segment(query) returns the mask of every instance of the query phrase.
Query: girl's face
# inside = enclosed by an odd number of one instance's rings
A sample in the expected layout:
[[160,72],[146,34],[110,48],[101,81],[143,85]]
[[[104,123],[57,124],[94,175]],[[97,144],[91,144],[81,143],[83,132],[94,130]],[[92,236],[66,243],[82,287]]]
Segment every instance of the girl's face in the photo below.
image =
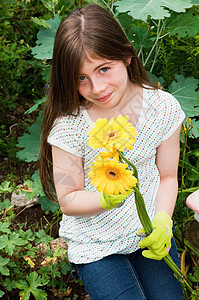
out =
[[[79,77],[79,82],[78,91],[87,101],[92,102],[94,106],[105,109],[117,107],[120,103],[123,104],[130,98],[132,84],[128,76],[127,70],[126,66],[123,61],[119,60],[111,60],[104,58],[95,58],[89,57],[89,61],[88,59],[83,60],[83,62],[80,68]],[[130,58],[128,62],[130,64]]]

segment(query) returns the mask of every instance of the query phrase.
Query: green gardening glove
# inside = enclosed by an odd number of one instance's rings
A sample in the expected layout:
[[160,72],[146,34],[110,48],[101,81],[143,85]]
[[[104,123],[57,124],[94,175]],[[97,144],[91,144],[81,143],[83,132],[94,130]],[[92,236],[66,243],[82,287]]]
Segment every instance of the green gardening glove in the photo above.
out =
[[[144,248],[146,247],[150,250],[146,250],[142,252],[142,255],[147,258],[155,259],[156,260],[160,260],[169,254],[169,251],[171,247],[171,239],[173,235],[172,231],[172,227],[173,223],[171,219],[167,213],[163,211],[156,213],[154,220],[152,221],[152,225],[154,229],[150,235],[145,238],[139,243],[139,247]],[[145,231],[142,229],[137,232],[138,235],[143,233]]]
[[128,190],[130,191],[126,191],[126,194],[112,195],[108,195],[103,192],[105,191],[100,192],[99,196],[99,200],[101,205],[104,209],[109,210],[114,208],[118,208],[122,206],[124,203],[126,198],[131,194],[133,190]]

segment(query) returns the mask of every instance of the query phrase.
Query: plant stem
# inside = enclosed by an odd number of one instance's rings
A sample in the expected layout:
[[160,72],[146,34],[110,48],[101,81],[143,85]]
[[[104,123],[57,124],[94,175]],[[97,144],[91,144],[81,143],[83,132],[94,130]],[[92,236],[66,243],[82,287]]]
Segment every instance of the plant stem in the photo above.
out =
[[195,186],[197,187],[194,187],[186,189],[180,189],[179,188],[178,193],[192,193],[199,189],[199,186]]
[[163,24],[161,28],[161,20],[158,21],[157,32],[157,37],[147,57],[144,63],[143,64],[145,67],[149,59],[153,52],[153,51],[157,44],[160,38],[160,36],[164,27],[164,22],[163,20]]
[[181,174],[181,178],[180,195],[180,200],[181,216],[181,228],[182,242],[183,248],[184,246],[184,232],[183,215],[183,194],[184,178],[183,174],[184,172],[184,164],[186,152],[187,139],[186,130],[184,130],[184,141],[182,149],[183,149],[182,156]]
[[134,175],[137,179],[138,181],[138,173],[137,169],[134,164],[127,159],[125,157],[122,152],[121,153],[118,149],[117,151],[120,157],[132,167],[134,171]]
[[[148,215],[144,201],[139,189],[139,188],[138,184],[134,189],[135,193],[135,199],[138,215],[145,231],[148,236],[153,230],[152,224]],[[193,292],[193,290],[191,286],[187,280],[185,275],[184,274],[178,267],[170,256],[171,255],[168,255],[163,258],[164,260],[167,264],[174,272],[177,276],[178,280],[185,284],[189,291]],[[136,177],[138,181],[138,172],[136,166],[131,162],[127,159],[125,157],[118,149],[119,156],[133,168],[135,177]]]
[[182,163],[187,166],[191,168],[190,171],[196,173],[198,176],[199,174],[199,170],[192,165],[188,163],[187,162],[180,159],[179,161],[179,165],[182,166]]

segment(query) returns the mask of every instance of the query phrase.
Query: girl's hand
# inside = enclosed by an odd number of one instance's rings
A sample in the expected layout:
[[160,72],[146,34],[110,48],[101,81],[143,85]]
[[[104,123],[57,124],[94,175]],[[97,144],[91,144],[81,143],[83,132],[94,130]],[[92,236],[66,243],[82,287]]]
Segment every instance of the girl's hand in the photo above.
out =
[[[172,231],[172,227],[173,223],[171,219],[167,213],[163,211],[156,213],[154,220],[153,219],[152,224],[154,229],[152,233],[141,241],[139,244],[140,249],[141,248],[145,248],[146,247],[150,250],[146,250],[142,252],[142,255],[148,258],[154,259],[156,260],[160,260],[169,254],[169,251],[171,247],[171,239],[173,235]],[[144,232],[143,228],[141,230],[136,233],[139,234]]]
[[117,208],[121,207],[124,203],[126,198],[131,194],[133,190],[130,190],[125,193],[127,194],[111,195],[107,195],[103,192],[105,191],[100,192],[99,198],[101,206],[105,209],[108,210],[115,208]]

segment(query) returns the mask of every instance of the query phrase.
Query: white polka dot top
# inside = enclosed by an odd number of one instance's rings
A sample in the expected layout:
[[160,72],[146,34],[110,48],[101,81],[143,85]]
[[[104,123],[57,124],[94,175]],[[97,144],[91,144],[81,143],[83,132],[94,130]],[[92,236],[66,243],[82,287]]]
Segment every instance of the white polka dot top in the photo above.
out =
[[[91,217],[78,217],[63,215],[60,225],[59,235],[67,241],[68,245],[68,257],[70,262],[77,263],[87,263],[102,259],[104,257],[113,254],[127,254],[137,250],[140,238],[136,236],[136,232],[142,227],[137,214],[134,198],[134,194],[132,193],[121,208],[117,208]],[[140,190],[144,198],[149,218],[153,219],[155,207],[155,202],[160,180],[159,173],[155,163],[157,147],[172,135],[182,122],[185,116],[177,100],[170,94],[161,90],[156,91],[144,88],[143,91],[143,101],[140,116],[136,126],[138,133],[133,150],[125,150],[124,155],[135,164],[138,170]],[[86,109],[82,108],[78,116],[66,116],[56,119],[55,123],[48,138],[48,143],[56,146],[77,156],[82,158],[84,168],[85,190],[97,191],[92,185],[88,177],[89,167],[94,158],[103,149],[94,150],[87,145],[88,133],[93,123]]]

